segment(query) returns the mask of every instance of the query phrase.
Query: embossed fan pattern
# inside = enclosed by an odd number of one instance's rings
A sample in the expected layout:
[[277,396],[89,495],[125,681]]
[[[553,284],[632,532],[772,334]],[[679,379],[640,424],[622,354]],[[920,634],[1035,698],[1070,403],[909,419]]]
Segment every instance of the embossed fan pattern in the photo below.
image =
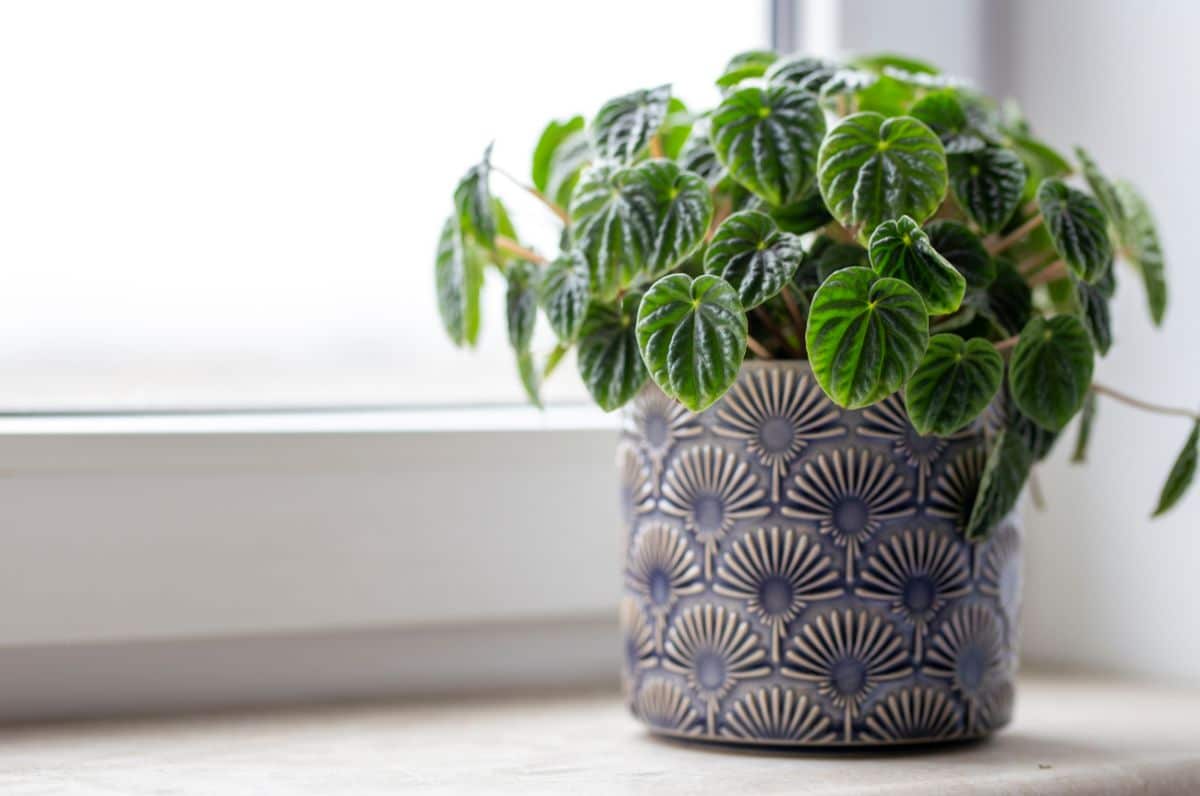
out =
[[875,745],[970,738],[985,735],[1008,722],[1012,709],[1020,587],[1020,528],[1010,515],[983,545],[968,544],[961,535],[983,469],[984,423],[948,438],[922,438],[909,424],[899,395],[863,411],[843,411],[823,396],[805,362],[748,362],[731,392],[703,414],[693,415],[650,386],[628,408],[617,464],[621,475],[626,594],[620,614],[625,647],[623,681],[630,710],[656,732],[739,743],[779,745]]

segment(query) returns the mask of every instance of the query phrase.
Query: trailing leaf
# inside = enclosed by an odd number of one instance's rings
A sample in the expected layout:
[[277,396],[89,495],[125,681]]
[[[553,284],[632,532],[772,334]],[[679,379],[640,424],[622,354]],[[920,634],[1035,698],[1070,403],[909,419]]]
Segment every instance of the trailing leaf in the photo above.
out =
[[1112,332],[1109,302],[1099,287],[1078,279],[1073,279],[1075,301],[1079,316],[1087,331],[1094,347],[1102,356],[1107,354],[1112,344]]
[[836,272],[826,279],[814,296],[807,325],[806,344],[811,366],[822,389],[840,406],[853,409],[869,405],[895,392],[908,380],[921,358],[928,342],[928,318],[924,302],[914,289],[898,279],[880,277],[869,268],[848,268]]
[[590,299],[588,264],[581,252],[567,252],[552,260],[543,271],[538,289],[538,301],[545,313],[552,329],[560,340],[566,342],[573,341],[578,334]]
[[859,238],[865,241],[882,221],[907,215],[921,223],[934,214],[945,196],[948,182],[944,150],[938,137],[921,122],[910,117],[887,118],[875,113],[859,113],[843,119],[830,131],[820,149],[818,161],[818,177],[821,194],[834,217],[845,227],[859,230]]
[[736,86],[744,80],[761,77],[766,73],[768,68],[779,59],[778,53],[768,50],[751,50],[734,55],[727,64],[722,74],[716,81],[716,85],[723,90],[727,90]]
[[978,542],[986,540],[1001,521],[1015,506],[1029,474],[1033,459],[1023,440],[1008,428],[999,433],[988,456],[971,513],[965,529],[965,537],[969,540]]
[[1090,442],[1091,432],[1094,422],[1097,402],[1094,391],[1089,391],[1085,398],[1081,411],[1076,440],[1071,459],[1072,463],[1085,463],[1087,456],[1087,450]]
[[734,179],[772,205],[782,205],[800,200],[810,192],[815,178],[817,152],[825,131],[825,117],[816,99],[810,92],[784,85],[771,85],[766,88],[750,87],[740,89],[724,99],[711,118],[711,137],[716,153]]
[[1132,265],[1140,272],[1147,297],[1150,315],[1155,325],[1161,325],[1167,305],[1168,295],[1164,257],[1155,220],[1145,200],[1130,183],[1120,181],[1115,186],[1126,222],[1123,244]]
[[1080,408],[1091,383],[1094,363],[1094,353],[1086,330],[1078,319],[1070,315],[1059,315],[1048,319],[1032,318],[1022,331],[1009,364],[1009,376],[1013,399],[1020,411],[1040,425],[1052,431],[1061,430]]
[[1011,151],[995,147],[988,147],[972,153],[955,155],[949,158],[949,173],[952,189],[960,204],[973,221],[986,233],[996,232],[1006,225],[1020,203],[1027,176],[1026,170],[1020,158]]
[[680,273],[661,278],[653,285],[642,300],[637,319],[637,338],[641,353],[653,379],[663,391],[694,412],[702,411],[720,398],[736,379],[747,345],[747,318],[734,288],[719,277],[706,275],[692,279]]
[[972,129],[965,111],[955,91],[950,89],[942,89],[928,94],[911,106],[910,114],[924,123],[939,136],[948,156],[978,151],[984,149],[988,143]]
[[1037,192],[1037,202],[1056,250],[1074,272],[1091,283],[1101,276],[1112,260],[1113,252],[1107,229],[1107,219],[1096,200],[1084,193],[1068,186],[1058,178],[1051,178],[1043,181]]
[[1100,170],[1088,153],[1081,147],[1075,147],[1075,154],[1081,165],[1081,170],[1090,190],[1119,236],[1124,240],[1126,224],[1124,209],[1115,187]]
[[507,283],[506,300],[506,314],[508,337],[516,356],[519,375],[530,401],[540,407],[538,371],[534,363],[531,348],[537,313],[536,278],[536,266],[525,261],[519,260],[514,262],[504,271]]
[[1200,421],[1195,421],[1182,449],[1174,462],[1161,491],[1158,503],[1152,515],[1157,517],[1169,511],[1184,495],[1194,480],[1200,455]]
[[591,135],[594,148],[601,157],[620,163],[630,163],[640,156],[648,146],[651,138],[657,133],[667,116],[671,90],[670,85],[662,85],[655,88],[635,91],[608,101],[600,110],[592,122]]
[[578,366],[585,385],[598,405],[606,411],[613,411],[627,402],[637,393],[648,378],[648,374],[639,351],[635,325],[640,293],[628,293],[618,301],[607,303],[593,302],[589,307],[584,319],[579,338]]
[[778,294],[792,278],[805,255],[800,238],[789,233],[779,231],[772,218],[758,211],[746,211],[729,216],[717,230],[707,250],[705,258],[705,271],[720,276],[737,291],[742,306],[748,311]]
[[922,435],[948,435],[959,431],[982,412],[995,397],[1003,381],[1004,365],[1003,360],[992,344],[985,340],[977,338],[966,341],[954,334],[937,334],[930,338],[925,354],[909,379],[905,391],[905,402],[913,427]]
[[930,316],[953,313],[961,304],[966,288],[966,281],[962,274],[931,245],[929,238],[917,223],[906,215],[898,219],[886,221],[877,226],[870,239],[869,254],[872,267],[881,276],[900,279],[916,289],[924,301]]
[[490,159],[492,147],[488,145],[481,162],[471,167],[461,179],[455,189],[454,199],[460,233],[479,245],[489,249],[494,249],[497,224],[494,209],[494,204],[490,189]]
[[439,240],[436,256],[435,281],[439,314],[448,336],[456,346],[473,346],[477,340],[480,324],[480,297],[483,281],[483,259],[463,238],[459,230],[457,216],[452,216],[445,221]]
[[930,245],[952,265],[964,278],[968,288],[978,289],[985,288],[995,279],[996,266],[980,238],[962,223],[947,219],[938,219],[925,224],[924,231],[928,236]]

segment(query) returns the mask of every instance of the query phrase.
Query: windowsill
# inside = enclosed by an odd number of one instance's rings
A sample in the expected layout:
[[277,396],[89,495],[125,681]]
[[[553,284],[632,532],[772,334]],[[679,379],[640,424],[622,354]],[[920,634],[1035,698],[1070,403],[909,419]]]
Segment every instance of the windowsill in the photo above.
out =
[[764,753],[655,740],[629,717],[616,694],[592,692],[468,701],[371,704],[234,713],[182,718],[93,722],[12,728],[0,735],[0,789],[14,796],[43,792],[48,783],[137,795],[162,792],[215,795],[251,792],[388,794],[412,788],[441,792],[614,792],[650,790],[657,794],[766,792],[927,794],[932,793],[1036,793],[1145,794],[1195,792],[1200,786],[1200,692],[1103,679],[1026,676],[1020,684],[1015,724],[988,742],[876,753]]

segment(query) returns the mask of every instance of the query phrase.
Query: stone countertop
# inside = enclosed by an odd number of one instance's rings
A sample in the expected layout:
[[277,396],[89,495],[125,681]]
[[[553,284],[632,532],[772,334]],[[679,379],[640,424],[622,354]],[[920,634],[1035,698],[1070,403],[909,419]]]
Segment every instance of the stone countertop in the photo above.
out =
[[1200,692],[1112,680],[1030,675],[1021,679],[1014,725],[989,742],[885,752],[769,753],[657,740],[642,730],[611,692],[518,695],[469,700],[361,704],[232,712],[197,716],[16,726],[0,729],[0,792],[9,796],[32,794],[203,794],[207,796],[234,794],[556,793],[732,794],[737,793],[873,794],[1047,794],[1200,793]]

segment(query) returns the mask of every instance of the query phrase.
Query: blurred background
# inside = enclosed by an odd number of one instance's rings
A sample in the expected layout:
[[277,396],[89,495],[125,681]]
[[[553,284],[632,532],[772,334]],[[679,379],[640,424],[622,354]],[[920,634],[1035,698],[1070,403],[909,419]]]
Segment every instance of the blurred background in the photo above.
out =
[[[616,420],[590,408],[572,366],[563,366],[546,387],[547,412],[524,409],[502,323],[502,290],[491,284],[480,349],[460,352],[443,339],[433,297],[432,255],[455,181],[494,139],[496,164],[522,177],[545,121],[595,111],[610,96],[669,81],[693,109],[716,104],[715,77],[732,53],[765,46],[824,55],[884,50],[925,58],[999,96],[1017,98],[1039,134],[1064,149],[1084,143],[1108,172],[1139,184],[1160,219],[1173,297],[1162,330],[1149,326],[1139,285],[1127,277],[1115,305],[1117,345],[1097,369],[1097,380],[1158,402],[1194,407],[1200,392],[1200,322],[1186,301],[1200,292],[1187,241],[1198,205],[1195,101],[1200,95],[1200,6],[1187,0],[863,0],[510,2],[50,2],[0,4],[0,261],[7,271],[0,299],[0,502],[8,515],[0,539],[1,717],[152,709],[253,700],[518,684],[552,671],[563,679],[615,678],[616,507],[611,458]],[[1065,444],[1039,473],[1048,507],[1029,513],[1024,651],[1028,662],[1200,681],[1200,498],[1151,525],[1148,514],[1187,425],[1102,401],[1087,468],[1069,467]],[[541,212],[511,190],[518,228],[534,242],[554,240]],[[592,523],[563,525],[583,505]]]

